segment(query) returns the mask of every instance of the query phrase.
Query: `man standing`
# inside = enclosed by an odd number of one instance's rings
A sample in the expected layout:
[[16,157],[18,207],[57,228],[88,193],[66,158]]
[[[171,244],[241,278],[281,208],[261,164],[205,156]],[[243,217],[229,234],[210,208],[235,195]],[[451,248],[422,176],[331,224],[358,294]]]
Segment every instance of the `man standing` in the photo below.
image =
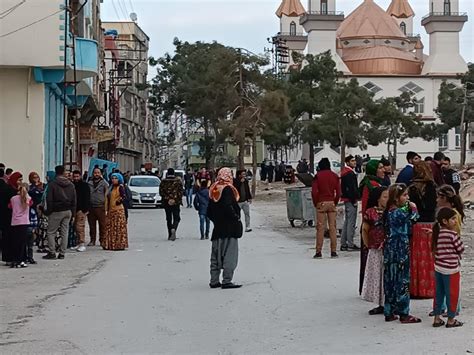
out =
[[268,183],[272,183],[274,178],[275,167],[272,162],[269,162],[268,166],[267,167],[267,175]]
[[451,162],[449,157],[445,156],[442,166],[443,172],[443,176],[445,183],[451,186],[455,189],[457,195],[459,193],[461,185],[461,179],[459,173],[451,167]]
[[358,250],[361,248],[354,244],[354,237],[356,225],[358,204],[357,204],[360,197],[359,193],[357,175],[354,170],[357,163],[356,158],[350,155],[345,158],[345,166],[341,172],[341,199],[344,203],[345,209],[345,219],[342,232],[340,251],[354,250]]
[[56,179],[48,184],[48,189],[46,199],[46,209],[45,213],[48,217],[48,227],[47,231],[48,243],[48,253],[42,259],[56,259],[55,247],[56,243],[55,239],[58,232],[61,238],[61,243],[59,249],[58,259],[64,259],[68,243],[69,224],[76,211],[76,194],[74,186],[70,180],[65,175],[65,170],[64,166],[55,166]]
[[192,208],[192,206],[193,200],[192,200],[194,185],[194,176],[191,169],[189,167],[184,177],[185,191],[186,200],[187,204],[187,208]]
[[444,180],[442,168],[442,163],[445,158],[445,157],[444,153],[440,152],[436,152],[433,157],[433,159],[430,164],[431,164],[431,168],[433,176],[433,178],[435,182],[438,187],[442,186],[445,183]]
[[105,239],[106,227],[106,219],[105,204],[108,187],[108,183],[103,179],[101,170],[98,167],[93,169],[93,174],[92,178],[89,182],[90,194],[90,210],[88,216],[88,220],[90,231],[90,241],[89,246],[94,246],[96,242],[97,232],[97,221],[99,225],[99,241],[101,245]]
[[391,164],[389,160],[385,158],[382,158],[380,161],[382,164],[384,168],[384,177],[382,182],[382,186],[388,187],[391,185],[391,181],[392,169]]
[[236,174],[237,178],[234,179],[234,186],[239,193],[240,197],[238,201],[238,206],[239,204],[240,209],[244,211],[246,232],[251,232],[252,230],[250,226],[250,205],[252,201],[252,197],[250,189],[245,170],[238,170]]
[[396,183],[402,183],[406,185],[407,186],[411,185],[413,178],[413,172],[414,164],[415,164],[421,161],[421,156],[416,153],[417,152],[410,151],[408,153],[407,151],[406,159],[408,163],[399,173],[397,178]]
[[174,169],[170,168],[167,171],[167,177],[161,182],[160,189],[160,196],[162,197],[163,205],[165,210],[168,232],[168,240],[174,241],[176,238],[176,233],[180,220],[180,206],[182,203],[183,191],[183,187],[181,179],[175,175]]
[[75,170],[73,173],[73,183],[75,187],[76,195],[76,212],[74,220],[74,224],[75,230],[79,240],[79,243],[76,249],[79,252],[83,252],[86,250],[85,243],[85,221],[90,209],[90,194],[91,196],[89,185],[82,179],[80,170]]

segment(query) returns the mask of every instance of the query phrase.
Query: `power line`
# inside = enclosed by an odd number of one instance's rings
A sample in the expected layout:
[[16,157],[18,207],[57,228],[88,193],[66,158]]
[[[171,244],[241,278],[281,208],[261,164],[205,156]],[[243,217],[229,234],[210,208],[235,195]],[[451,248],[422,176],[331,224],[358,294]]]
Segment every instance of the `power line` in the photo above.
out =
[[22,0],[21,2],[4,11],[1,13],[0,14],[0,19],[2,19],[9,15],[10,14],[16,9],[22,5],[22,4],[26,2],[26,0]]
[[0,38],[3,38],[22,30],[34,25],[47,19],[59,13],[65,11],[62,9],[51,14],[33,22],[29,24],[12,31],[4,34],[0,35]]
[[117,20],[119,20],[119,22],[121,18],[119,14],[116,6],[114,0],[111,1],[111,2],[113,6],[115,13],[117,16]]
[[134,12],[135,12],[132,2],[132,0],[129,0],[130,7],[133,13]]

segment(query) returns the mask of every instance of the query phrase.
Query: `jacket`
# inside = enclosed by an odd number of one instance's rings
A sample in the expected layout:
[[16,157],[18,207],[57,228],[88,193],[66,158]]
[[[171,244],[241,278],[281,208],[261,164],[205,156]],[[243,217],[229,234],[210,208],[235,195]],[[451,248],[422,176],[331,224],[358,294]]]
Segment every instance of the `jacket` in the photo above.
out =
[[340,183],[339,178],[335,173],[330,170],[323,170],[318,172],[313,181],[312,186],[312,197],[314,206],[321,202],[333,201],[337,205],[339,201],[341,194],[341,187]]
[[354,204],[358,201],[360,197],[359,192],[357,176],[352,168],[345,166],[341,172],[341,200],[344,202],[350,202]]
[[[240,198],[238,202],[245,202],[249,200],[252,200],[252,195],[250,189],[248,180],[246,178],[243,183],[240,179],[234,179],[234,183],[233,184],[234,186],[237,190],[239,192]],[[244,194],[242,194],[242,189],[244,189]]]
[[408,164],[400,171],[396,180],[396,183],[402,183],[408,186],[412,183],[414,171],[413,165],[409,164]]
[[198,190],[195,195],[193,203],[195,209],[197,210],[199,215],[207,215],[207,211],[209,204],[209,199],[210,201],[209,195],[209,191],[206,187],[202,189]]
[[447,169],[449,170],[444,171],[444,179],[445,183],[451,186],[455,189],[457,195],[459,193],[461,185],[461,179],[459,174],[456,170],[452,169]]
[[90,205],[91,197],[90,199],[91,194],[89,186],[89,184],[83,181],[79,181],[74,183],[75,188],[76,192],[76,207],[77,211],[83,211],[81,212],[86,213],[90,210],[91,204]]
[[93,179],[89,181],[90,195],[90,204],[92,208],[105,208],[105,200],[108,189],[108,183],[102,178],[97,182],[96,183]]
[[162,198],[165,205],[170,205],[169,203],[170,199],[175,201],[174,205],[182,205],[183,190],[183,186],[182,181],[179,177],[170,176],[161,181],[159,192]]
[[221,199],[217,202],[210,200],[207,215],[214,224],[211,240],[230,238],[241,238],[243,233],[243,226],[240,220],[240,208],[236,200],[230,187],[225,187],[222,192]]
[[2,179],[0,177],[0,231],[5,230],[11,225],[12,211],[8,206],[11,198],[16,195],[17,192],[9,185]]
[[46,207],[47,209],[45,213],[49,215],[54,212],[61,212],[70,210],[74,216],[76,209],[76,192],[73,183],[64,176],[59,176],[54,180],[48,184],[48,189],[46,199],[47,204]]

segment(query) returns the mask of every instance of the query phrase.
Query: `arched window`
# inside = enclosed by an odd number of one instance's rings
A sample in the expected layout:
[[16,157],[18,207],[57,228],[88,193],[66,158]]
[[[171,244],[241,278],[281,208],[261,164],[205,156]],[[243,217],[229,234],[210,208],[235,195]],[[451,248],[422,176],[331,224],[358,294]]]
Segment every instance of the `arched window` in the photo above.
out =
[[321,14],[328,14],[328,0],[321,0],[321,10],[320,8]]
[[290,36],[296,36],[296,24],[293,20],[290,24]]
[[407,31],[407,27],[405,22],[401,22],[400,24],[400,28],[402,32],[406,35],[407,34],[406,29]]
[[444,0],[444,15],[450,15],[451,13],[451,1],[449,0]]

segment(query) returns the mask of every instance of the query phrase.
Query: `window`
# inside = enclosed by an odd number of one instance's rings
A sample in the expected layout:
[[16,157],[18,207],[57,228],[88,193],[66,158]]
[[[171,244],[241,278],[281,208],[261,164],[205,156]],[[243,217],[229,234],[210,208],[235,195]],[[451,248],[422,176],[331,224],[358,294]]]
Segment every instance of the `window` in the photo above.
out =
[[145,177],[132,177],[130,180],[130,186],[141,187],[157,187],[161,184],[159,178]]
[[459,126],[455,128],[455,147],[456,149],[460,149],[461,147],[461,127]]
[[247,145],[246,144],[244,153],[245,157],[251,157],[252,153],[251,145]]
[[328,0],[321,0],[321,14],[328,14]]
[[401,22],[400,27],[401,31],[406,35],[407,34],[406,29],[407,31],[407,27],[405,22]]
[[420,93],[424,89],[412,82],[410,82],[403,86],[404,87],[399,88],[399,91],[403,92],[407,92],[411,95],[414,95]]
[[438,145],[439,145],[439,149],[447,149],[448,147],[448,135],[446,134],[441,134],[439,138]]
[[416,100],[414,102],[415,106],[414,107],[414,113],[419,114],[424,114],[425,110],[425,98],[420,98],[422,99]]
[[451,1],[449,0],[444,0],[444,15],[450,15],[451,13]]
[[361,87],[363,87],[367,89],[369,91],[375,94],[383,90],[372,82],[368,82]]
[[290,36],[296,36],[296,24],[293,20],[290,24]]

